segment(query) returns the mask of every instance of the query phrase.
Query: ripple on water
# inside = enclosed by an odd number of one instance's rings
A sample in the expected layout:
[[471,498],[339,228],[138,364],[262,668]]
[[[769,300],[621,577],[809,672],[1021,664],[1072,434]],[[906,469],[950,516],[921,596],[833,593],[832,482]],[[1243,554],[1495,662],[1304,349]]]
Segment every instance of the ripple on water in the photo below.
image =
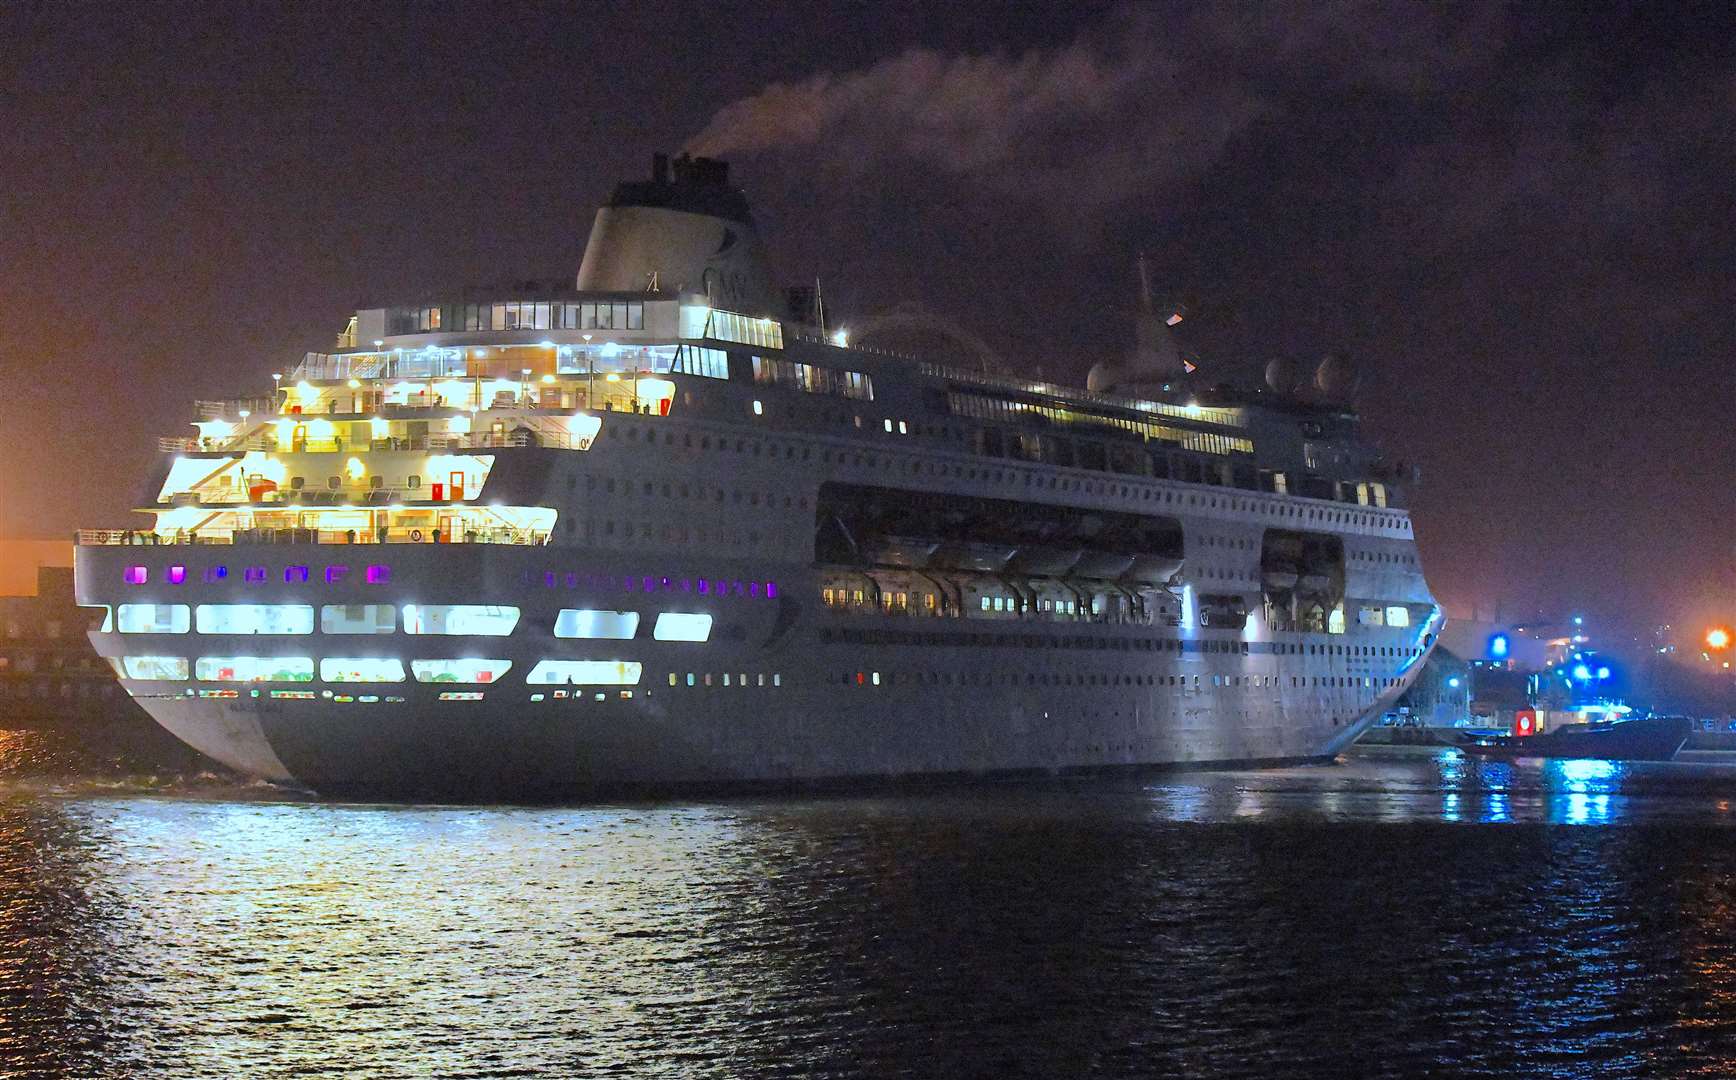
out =
[[1736,861],[1728,773],[1468,763],[1448,757],[1360,759],[1333,768],[1012,786],[901,795],[561,808],[381,807],[206,797],[92,794],[71,779],[53,794],[15,787],[0,802],[0,1073],[111,1077],[537,1075],[1073,1076],[1077,1075],[1656,1076],[1736,1073]]

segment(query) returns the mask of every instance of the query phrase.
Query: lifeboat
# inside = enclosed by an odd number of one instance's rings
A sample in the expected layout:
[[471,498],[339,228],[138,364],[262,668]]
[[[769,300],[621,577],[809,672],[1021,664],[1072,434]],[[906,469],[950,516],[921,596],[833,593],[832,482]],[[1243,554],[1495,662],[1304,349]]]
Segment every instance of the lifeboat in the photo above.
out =
[[1123,580],[1127,580],[1151,584],[1162,584],[1168,582],[1184,566],[1184,559],[1178,556],[1146,554],[1135,556],[1131,565],[1121,576]]
[[1119,578],[1126,574],[1135,562],[1134,554],[1086,550],[1071,571],[1071,576],[1111,580]]
[[1275,562],[1262,568],[1262,582],[1267,590],[1278,591],[1285,591],[1295,588],[1300,577],[1294,564]]
[[939,545],[936,541],[917,538],[882,535],[868,538],[862,548],[864,556],[873,564],[909,568],[920,568],[927,565]]
[[1041,576],[1060,576],[1068,572],[1079,562],[1083,554],[1083,549],[1076,547],[1065,547],[1039,544],[1021,545],[1011,562],[1010,569],[1018,573]]
[[1001,572],[1019,549],[1016,545],[1001,543],[962,541],[947,541],[939,544],[933,552],[931,561],[934,565],[955,569],[983,572]]

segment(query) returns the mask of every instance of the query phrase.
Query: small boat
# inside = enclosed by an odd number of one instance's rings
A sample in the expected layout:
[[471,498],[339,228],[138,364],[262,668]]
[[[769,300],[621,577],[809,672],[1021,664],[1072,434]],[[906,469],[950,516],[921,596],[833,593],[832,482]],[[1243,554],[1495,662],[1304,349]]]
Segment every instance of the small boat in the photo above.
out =
[[920,568],[926,566],[938,546],[938,541],[916,538],[888,535],[870,536],[863,546],[863,552],[869,561],[877,565],[911,568]]
[[1638,761],[1667,761],[1674,758],[1686,741],[1693,723],[1687,717],[1656,717],[1632,720],[1566,725],[1543,733],[1528,735],[1497,735],[1463,732],[1456,747],[1469,755],[1496,758],[1577,758]]

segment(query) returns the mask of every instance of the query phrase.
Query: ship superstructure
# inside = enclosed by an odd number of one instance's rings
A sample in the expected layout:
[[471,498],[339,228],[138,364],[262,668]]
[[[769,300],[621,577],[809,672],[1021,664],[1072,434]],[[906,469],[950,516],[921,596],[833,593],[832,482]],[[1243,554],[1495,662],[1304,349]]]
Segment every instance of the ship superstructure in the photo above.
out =
[[178,737],[233,767],[335,793],[527,796],[629,787],[1309,760],[1332,756],[1402,692],[1432,645],[1441,616],[1424,582],[1398,476],[1359,438],[1350,411],[1260,395],[1167,393],[1127,372],[1111,393],[959,369],[850,346],[843,335],[776,308],[748,207],[719,162],[659,159],[651,181],[623,184],[598,215],[575,288],[511,288],[355,313],[332,351],[310,355],[256,398],[198,403],[194,432],[170,437],[137,502],[152,528],[80,533],[78,600],[105,611],[91,638],[137,701]]

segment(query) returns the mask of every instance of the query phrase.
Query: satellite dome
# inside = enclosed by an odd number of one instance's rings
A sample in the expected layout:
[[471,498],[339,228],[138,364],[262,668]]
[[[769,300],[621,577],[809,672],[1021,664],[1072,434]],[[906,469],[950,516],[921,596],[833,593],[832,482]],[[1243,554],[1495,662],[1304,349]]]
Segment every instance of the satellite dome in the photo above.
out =
[[1265,367],[1265,382],[1270,389],[1279,394],[1290,395],[1296,388],[1301,376],[1299,365],[1292,358],[1280,357],[1270,361]]
[[1360,374],[1349,357],[1342,353],[1333,353],[1326,356],[1315,371],[1314,386],[1322,393],[1330,397],[1341,398],[1347,397],[1355,392],[1360,383]]

